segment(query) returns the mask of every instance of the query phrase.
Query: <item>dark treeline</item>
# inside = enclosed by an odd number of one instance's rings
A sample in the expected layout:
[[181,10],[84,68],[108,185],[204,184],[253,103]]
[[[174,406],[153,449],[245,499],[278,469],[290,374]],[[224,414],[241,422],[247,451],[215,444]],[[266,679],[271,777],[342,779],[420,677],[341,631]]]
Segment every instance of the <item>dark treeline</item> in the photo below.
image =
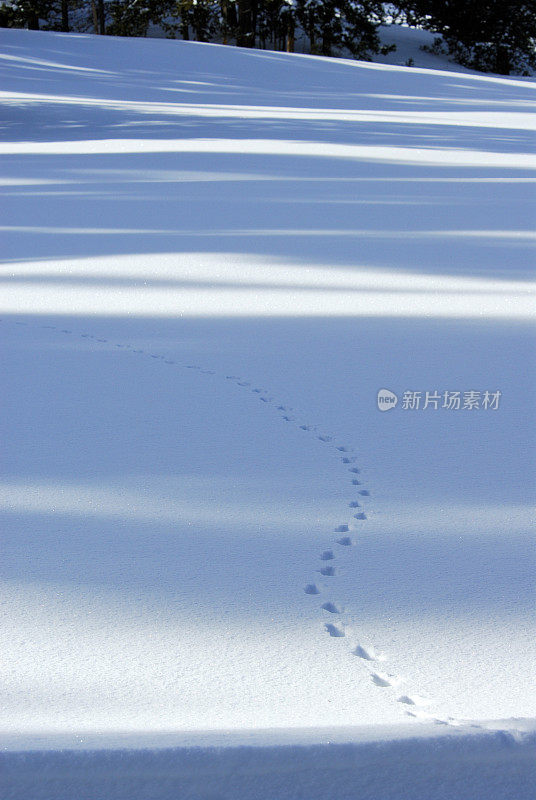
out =
[[456,61],[471,68],[503,74],[519,73],[528,75],[536,66],[536,0],[400,0],[394,3],[386,3],[375,0],[207,0],[0,0],[0,25],[36,29],[68,30],[125,36],[146,36],[149,31],[159,30],[167,37],[294,52],[298,39],[300,50],[320,55],[348,55],[368,60],[393,48],[382,47],[378,32],[379,25],[388,21],[406,22],[437,33],[435,48],[449,54]]
[[536,0],[403,0],[397,4],[411,24],[416,24],[441,34],[442,41],[438,40],[436,46],[448,53],[459,63],[477,70],[508,75],[512,73],[529,74],[536,66]]

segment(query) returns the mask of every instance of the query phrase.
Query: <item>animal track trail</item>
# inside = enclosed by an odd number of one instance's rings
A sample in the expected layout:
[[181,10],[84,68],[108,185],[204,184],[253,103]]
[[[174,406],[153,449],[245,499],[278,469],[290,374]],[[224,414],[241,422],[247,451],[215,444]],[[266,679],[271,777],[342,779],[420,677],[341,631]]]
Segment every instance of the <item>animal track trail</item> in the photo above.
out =
[[[352,455],[352,448],[342,444],[335,446],[337,452],[342,454],[341,461],[351,475],[350,483],[352,487],[364,487],[356,490],[359,500],[353,499],[348,502],[348,507],[357,512],[352,516],[359,524],[367,521],[367,515],[362,507],[362,499],[371,497],[371,490],[363,486],[363,480],[361,476],[361,468],[356,464],[358,456]],[[371,682],[380,689],[388,689],[392,692],[403,682],[402,678],[394,672],[384,672],[372,670],[367,666]],[[351,653],[360,659],[364,666],[383,663],[387,660],[384,654],[376,650],[374,646],[370,645],[357,644]],[[417,694],[401,694],[395,700],[408,710],[406,713],[421,717],[420,708],[426,701]],[[346,635],[344,626],[339,626],[329,623],[324,626],[329,636],[341,636]],[[327,601],[320,606],[324,611],[341,613],[340,607],[334,601]],[[347,548],[355,543],[349,534],[336,539],[336,544]],[[333,528],[335,533],[350,533],[350,525],[346,523],[340,523]],[[330,566],[324,566],[319,570],[322,575],[336,576],[335,569]],[[444,724],[454,724],[448,722]]]
[[[298,419],[293,408],[285,404],[278,404],[274,407],[279,413],[282,421],[295,424],[296,428],[304,432],[313,434],[314,438],[324,444],[331,444],[350,475],[352,488],[362,486],[361,470],[353,448],[345,444],[335,444],[333,436],[318,431],[318,427]],[[359,659],[367,670],[372,684],[380,689],[393,691],[403,682],[395,672],[384,672],[371,669],[373,665],[384,662],[386,658],[371,645],[354,644],[351,654]],[[331,547],[319,553],[320,565],[316,571],[327,580],[325,586],[312,582],[306,584],[303,588],[304,593],[311,596],[317,596],[336,587],[340,568],[330,563],[336,559],[336,554]],[[406,709],[406,714],[419,720],[433,721],[437,724],[457,726],[466,724],[452,718],[440,719],[422,709],[429,701],[417,694],[409,693],[396,696],[396,702]],[[333,599],[328,599],[319,606],[322,613],[338,618],[336,622],[323,622],[324,631],[332,638],[343,638],[347,636],[347,628],[342,606]],[[118,349],[162,361],[167,365],[196,371],[205,375],[217,375],[217,371],[202,368],[199,364],[185,364],[167,356],[148,352],[142,348],[115,342]],[[220,374],[220,377],[252,392],[267,406],[278,402],[268,394],[268,389],[262,388],[241,376]],[[335,539],[333,543],[342,548],[349,548],[355,543],[349,534],[352,528],[349,523],[338,523],[332,529],[335,534],[346,534]],[[366,521],[367,516],[358,499],[347,502],[350,509],[359,509],[352,517],[360,523]],[[77,335],[98,344],[109,344],[107,338],[84,332]],[[53,325],[40,325],[40,329],[60,332],[69,336],[74,332],[70,329],[63,329]],[[372,494],[366,486],[356,491],[360,498],[369,498]],[[17,325],[29,325],[21,321],[15,321]],[[342,549],[336,553],[344,554]]]

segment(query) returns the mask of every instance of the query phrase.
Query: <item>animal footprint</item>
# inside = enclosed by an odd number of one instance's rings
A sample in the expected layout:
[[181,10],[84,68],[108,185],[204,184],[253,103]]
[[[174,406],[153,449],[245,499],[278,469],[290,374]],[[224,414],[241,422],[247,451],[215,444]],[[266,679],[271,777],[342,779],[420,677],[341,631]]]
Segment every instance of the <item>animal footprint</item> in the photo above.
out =
[[337,446],[337,448],[336,448],[339,452],[346,453],[351,452],[351,448],[349,448],[345,446]]
[[371,646],[367,647],[362,645],[357,645],[353,653],[355,655],[365,660],[370,661],[384,661],[384,656],[376,653],[375,649]]
[[349,472],[355,474],[359,474],[361,470],[357,467],[353,467],[349,469]]
[[358,493],[362,496],[370,496],[370,491],[365,489],[364,490],[360,490]]
[[354,457],[343,457],[342,459],[342,463],[346,464],[350,464],[354,462],[355,462],[356,458]]
[[336,575],[336,568],[332,566],[325,566],[320,569],[319,572],[324,576],[332,577]]
[[313,430],[313,426],[309,425],[300,425],[299,427],[300,429],[305,431],[309,431]]
[[355,519],[360,520],[366,520],[367,518],[366,514],[364,512],[360,512],[354,515],[354,517]]
[[339,524],[334,530],[334,532],[339,533],[344,533],[349,531],[349,528],[348,524]]
[[331,560],[335,558],[334,554],[332,550],[326,550],[321,554],[320,559],[324,561],[326,561]]
[[344,629],[340,626],[330,623],[325,623],[325,629],[331,637],[344,637],[345,633]]
[[352,508],[359,508],[361,504],[357,501],[352,501],[349,503],[349,507]]
[[342,610],[335,604],[331,602],[326,602],[320,607],[324,610],[330,613],[337,614],[343,613],[342,612]]
[[426,704],[426,699],[418,695],[403,695],[398,698],[398,702],[406,705],[413,706],[422,706]]
[[304,589],[305,593],[312,595],[316,595],[320,593],[320,591],[318,587],[314,583],[312,584],[307,584]]
[[379,673],[372,673],[371,678],[374,684],[380,687],[394,687],[400,684],[401,680],[399,677],[385,673],[377,672]]
[[358,479],[354,479],[351,481],[352,485],[357,486],[361,485],[361,481],[358,480]]
[[345,536],[336,540],[338,545],[346,546],[350,546],[353,544],[352,540],[349,536]]
[[331,436],[321,435],[320,434],[317,438],[321,441],[327,443],[331,442],[333,440]]

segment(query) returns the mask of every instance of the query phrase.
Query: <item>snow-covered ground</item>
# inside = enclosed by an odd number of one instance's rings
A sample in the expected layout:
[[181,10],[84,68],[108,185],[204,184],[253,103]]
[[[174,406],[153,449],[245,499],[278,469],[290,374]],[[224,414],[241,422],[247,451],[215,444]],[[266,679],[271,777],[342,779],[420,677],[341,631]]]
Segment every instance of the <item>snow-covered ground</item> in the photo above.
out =
[[[534,259],[536,83],[521,80],[184,43],[3,30],[0,34],[2,70],[2,354],[3,662],[2,732],[8,798],[306,800],[475,798],[525,800],[533,795],[536,734],[534,480],[533,264]],[[384,414],[376,407],[380,388],[397,394],[398,405]],[[408,408],[407,392],[421,392],[420,408]]]

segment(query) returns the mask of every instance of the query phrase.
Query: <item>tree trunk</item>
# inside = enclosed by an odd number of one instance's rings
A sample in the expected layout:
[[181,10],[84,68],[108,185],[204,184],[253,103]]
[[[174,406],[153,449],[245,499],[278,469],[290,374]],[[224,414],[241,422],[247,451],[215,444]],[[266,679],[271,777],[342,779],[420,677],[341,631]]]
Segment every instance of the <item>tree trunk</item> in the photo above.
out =
[[94,31],[95,34],[98,34],[98,22],[97,9],[95,0],[91,0],[91,7],[93,23]]
[[104,0],[97,0],[98,18],[99,29],[98,32],[101,36],[105,34],[105,19]]
[[258,0],[252,0],[251,5],[252,5],[251,22],[251,42],[250,46],[254,48],[256,45],[257,25],[258,15]]
[[69,32],[70,28],[69,27],[69,0],[61,0],[61,9],[62,21],[61,28],[62,32]]
[[229,24],[228,13],[228,0],[222,0],[220,4],[222,20],[222,43],[227,46],[228,43]]
[[32,9],[28,12],[27,22],[29,30],[39,30],[39,16],[36,10]]
[[313,15],[309,11],[308,28],[309,28],[308,33],[309,38],[310,42],[310,50],[311,54],[317,55],[316,50],[315,27],[315,20]]
[[508,51],[506,47],[502,45],[497,45],[495,52],[495,73],[503,75],[509,75],[511,71],[511,65],[509,56]]
[[237,45],[243,47],[255,47],[256,20],[257,16],[257,4],[256,0],[238,0],[238,22]]
[[286,53],[293,53],[295,45],[295,26],[292,17],[288,22],[287,28],[286,41]]

